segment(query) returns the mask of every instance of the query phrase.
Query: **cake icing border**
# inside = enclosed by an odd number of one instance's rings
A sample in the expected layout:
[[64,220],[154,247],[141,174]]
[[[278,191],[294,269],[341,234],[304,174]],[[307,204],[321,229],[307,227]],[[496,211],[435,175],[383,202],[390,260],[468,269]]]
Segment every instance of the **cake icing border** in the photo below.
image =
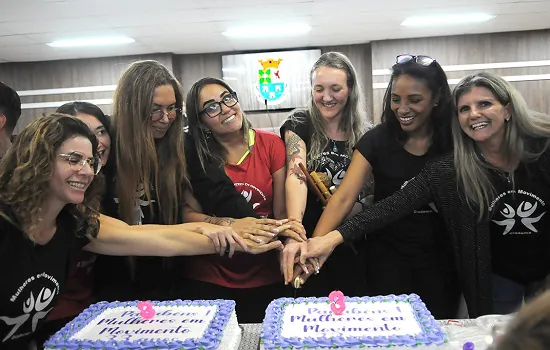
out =
[[313,297],[301,298],[280,298],[271,302],[267,308],[260,339],[265,349],[296,348],[310,348],[357,347],[364,346],[369,347],[416,346],[420,345],[443,344],[446,340],[445,333],[417,294],[403,295],[395,295],[368,297],[345,297],[345,303],[354,302],[362,303],[377,302],[392,302],[396,301],[407,302],[411,305],[418,323],[421,329],[421,333],[417,335],[385,336],[364,336],[360,337],[342,336],[329,337],[325,339],[291,337],[287,338],[281,336],[284,306],[291,304],[316,303],[329,303],[328,297],[317,298]]
[[133,341],[121,341],[111,340],[107,341],[95,340],[69,340],[69,338],[85,327],[104,311],[110,309],[117,307],[136,307],[140,301],[116,302],[99,302],[92,305],[86,309],[78,316],[66,325],[48,340],[44,345],[46,349],[50,348],[73,349],[88,349],[92,348],[101,349],[117,349],[121,348],[130,349],[179,349],[183,348],[188,349],[202,349],[207,350],[219,348],[223,333],[232,313],[235,309],[235,301],[218,299],[216,300],[182,300],[181,299],[168,301],[151,301],[154,307],[210,306],[214,305],[218,306],[210,324],[206,329],[202,338],[198,339],[194,338],[183,341],[177,340],[166,343],[166,340],[153,340],[140,338]]

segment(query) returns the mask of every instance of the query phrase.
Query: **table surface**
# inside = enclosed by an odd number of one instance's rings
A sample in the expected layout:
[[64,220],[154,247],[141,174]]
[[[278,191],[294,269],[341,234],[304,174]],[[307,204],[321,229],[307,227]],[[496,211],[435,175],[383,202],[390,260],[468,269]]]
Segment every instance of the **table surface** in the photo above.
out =
[[[442,320],[438,321],[448,337],[448,342],[436,348],[439,350],[461,350],[464,343],[469,342],[474,343],[476,349],[486,349],[488,345],[486,340],[491,333],[491,329],[494,325],[506,323],[510,318],[510,316],[492,315],[487,315],[477,319],[455,320]],[[259,350],[259,340],[261,332],[261,324],[241,324],[243,332],[239,350]],[[421,349],[421,347],[417,347],[414,349]]]

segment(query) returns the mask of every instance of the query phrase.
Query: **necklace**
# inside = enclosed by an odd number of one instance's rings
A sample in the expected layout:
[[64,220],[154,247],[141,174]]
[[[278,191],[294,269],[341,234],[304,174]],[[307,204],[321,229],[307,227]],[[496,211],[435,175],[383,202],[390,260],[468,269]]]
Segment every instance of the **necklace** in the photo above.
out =
[[332,145],[332,151],[335,153],[337,153],[338,149],[336,141],[331,139]]
[[481,152],[479,153],[485,162],[490,165],[492,170],[496,172],[498,175],[509,183],[512,183],[514,176],[514,171],[510,172],[506,171],[494,166],[493,164],[489,162],[485,156]]

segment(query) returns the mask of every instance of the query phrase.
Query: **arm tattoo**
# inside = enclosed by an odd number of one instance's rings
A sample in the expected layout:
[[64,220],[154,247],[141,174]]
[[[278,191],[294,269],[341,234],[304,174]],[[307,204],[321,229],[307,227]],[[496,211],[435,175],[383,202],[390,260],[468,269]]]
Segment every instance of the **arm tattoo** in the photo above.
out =
[[290,165],[291,162],[295,162],[298,159],[302,160],[302,158],[299,153],[300,153],[300,146],[299,142],[303,140],[300,137],[295,134],[290,134],[286,139],[286,151],[287,163]]
[[211,224],[225,226],[229,226],[233,225],[236,221],[235,219],[231,218],[224,217],[220,217],[206,216],[204,221]]
[[294,175],[300,182],[300,184],[304,184],[306,180],[306,178],[299,166],[297,164],[293,164],[295,165],[290,169],[290,173],[289,176],[293,176]]
[[303,161],[303,159],[300,155],[300,141],[303,141],[298,135],[294,134],[289,134],[286,139],[286,155],[289,172],[289,176],[294,176],[301,182],[299,183],[304,185],[306,178],[299,166],[296,162],[299,160]]

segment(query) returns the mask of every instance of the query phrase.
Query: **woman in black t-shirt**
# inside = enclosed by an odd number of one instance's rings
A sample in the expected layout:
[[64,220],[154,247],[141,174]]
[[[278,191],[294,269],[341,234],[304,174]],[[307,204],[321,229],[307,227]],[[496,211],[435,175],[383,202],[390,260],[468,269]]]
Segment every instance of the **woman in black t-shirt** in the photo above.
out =
[[[95,262],[98,256],[85,250],[81,250],[72,254],[68,269],[65,293],[61,294],[55,308],[48,314],[47,321],[37,338],[41,338],[43,342],[60,329],[97,299],[95,292]],[[98,152],[101,159],[101,173],[105,175],[109,173],[107,165],[111,148],[111,125],[109,119],[98,106],[88,102],[80,101],[76,101],[63,104],[55,112],[74,116],[86,123],[98,141]]]
[[[99,194],[102,176],[97,176],[101,167],[96,137],[84,122],[63,114],[53,115],[37,119],[23,130],[0,162],[0,274],[2,281],[0,292],[0,348],[5,349],[24,349],[32,336],[40,327],[55,304],[60,293],[64,290],[68,264],[70,256],[81,248],[98,254],[149,255],[169,256],[199,254],[212,254],[216,252],[211,240],[189,225],[174,226],[150,225],[132,228],[123,222],[99,215]],[[279,241],[251,249],[258,253],[281,246]],[[218,226],[212,225],[216,229],[229,231]],[[234,232],[235,240],[242,241]]]
[[[328,52],[319,57],[311,69],[310,76],[312,88],[308,109],[294,111],[283,124],[280,130],[281,136],[285,142],[287,157],[287,179],[285,184],[287,216],[301,220],[310,238],[323,211],[322,203],[308,187],[304,176],[298,164],[304,164],[308,170],[325,173],[335,188],[339,186],[345,174],[351,159],[352,148],[363,134],[369,125],[368,121],[366,101],[356,72],[350,60],[342,53]],[[355,269],[365,266],[359,250],[350,246],[340,248],[335,253],[336,257],[332,260],[324,273],[314,277],[300,294],[306,296],[327,296],[333,289],[339,289],[348,295],[364,295],[364,275],[360,274],[359,281],[356,274],[347,273],[347,266],[353,265]],[[286,284],[294,281],[298,274],[294,275],[294,259],[302,243],[287,239],[282,261]],[[356,198],[358,210],[362,209],[365,198],[357,194]],[[314,272],[311,265],[308,272]]]
[[452,94],[459,115],[452,119],[454,154],[432,161],[402,189],[358,214],[324,236],[308,241],[309,253],[302,255],[302,260],[313,256],[325,260],[335,246],[346,240],[362,237],[397,220],[424,205],[434,202],[450,233],[461,284],[471,318],[490,313],[508,313],[517,308],[533,291],[534,284],[539,284],[550,272],[550,246],[547,204],[550,200],[550,117],[531,111],[522,97],[506,80],[489,73],[480,73],[462,78]]
[[[399,55],[393,69],[383,104],[382,124],[367,132],[356,145],[351,164],[342,185],[330,201],[315,230],[316,235],[322,235],[337,227],[344,219],[366,179],[373,175],[375,183],[374,202],[382,200],[400,189],[416,176],[428,161],[438,156],[450,153],[452,149],[451,128],[450,124],[454,111],[450,90],[445,72],[435,60],[426,56]],[[406,217],[369,236],[366,249],[368,295],[408,294],[415,293],[419,295],[437,319],[456,318],[458,302],[458,283],[447,231],[433,204],[418,209]]]

